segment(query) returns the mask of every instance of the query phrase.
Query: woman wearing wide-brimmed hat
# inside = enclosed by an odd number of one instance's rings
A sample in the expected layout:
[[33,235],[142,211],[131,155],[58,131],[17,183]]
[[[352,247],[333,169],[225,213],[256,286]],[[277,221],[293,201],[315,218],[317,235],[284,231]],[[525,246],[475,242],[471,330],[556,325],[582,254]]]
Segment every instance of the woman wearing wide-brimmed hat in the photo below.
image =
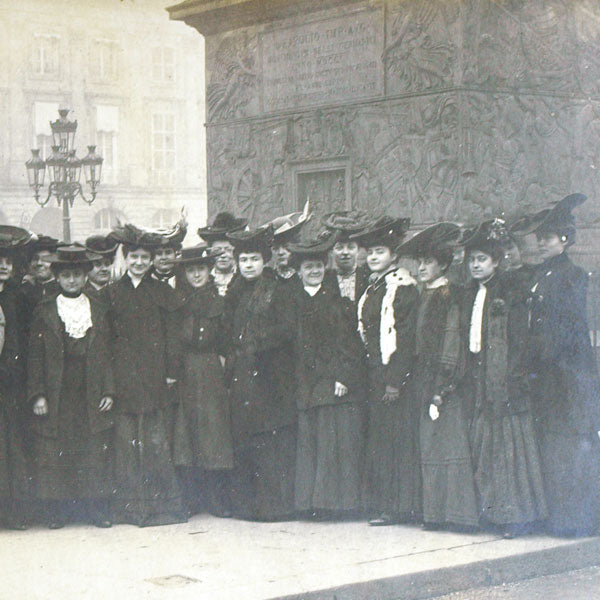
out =
[[271,227],[229,234],[238,262],[239,279],[227,294],[225,323],[230,327],[227,369],[231,393],[232,423],[235,469],[232,475],[231,496],[233,514],[243,518],[263,520],[281,519],[293,514],[296,447],[296,411],[293,381],[293,365],[288,362],[285,341],[273,334],[272,306],[276,291],[280,285],[272,271],[264,266],[271,257]]
[[463,348],[460,332],[460,289],[449,283],[447,274],[453,260],[454,248],[461,230],[455,223],[442,222],[424,229],[398,248],[399,255],[410,257],[418,261],[417,275],[422,288],[416,315],[416,334],[413,390],[420,413],[419,434],[423,497],[423,519],[425,528],[432,529],[443,527],[475,528],[479,521],[470,451],[467,417],[463,408],[463,400],[455,391],[464,369]]
[[465,290],[461,305],[461,328],[466,350],[465,374],[459,388],[470,420],[470,444],[481,525],[500,530],[507,538],[525,532],[536,522],[544,519],[547,513],[539,453],[533,423],[527,364],[527,318],[526,295],[512,280],[510,273],[499,271],[508,232],[502,219],[492,219],[464,233],[461,241],[472,280]]
[[301,514],[320,518],[356,513],[360,507],[360,491],[362,460],[364,445],[364,423],[366,380],[364,350],[354,324],[347,318],[343,301],[337,290],[324,284],[325,267],[331,245],[330,241],[317,240],[290,244],[291,262],[299,277],[299,285],[281,287],[274,304],[276,323],[281,326],[280,334],[292,342],[294,350],[293,358],[297,389],[295,396],[298,413],[298,438],[296,467],[295,508]]
[[17,529],[25,529],[27,524],[26,514],[31,495],[31,464],[28,445],[27,430],[30,412],[26,410],[25,385],[25,365],[27,341],[26,337],[27,315],[24,296],[19,284],[15,279],[15,267],[19,260],[25,254],[27,245],[31,240],[31,234],[23,229],[1,224],[0,229],[0,524]]
[[359,331],[366,349],[369,379],[368,419],[363,482],[363,504],[371,517],[370,524],[375,526],[386,525],[420,518],[421,505],[420,470],[418,447],[419,409],[410,392],[410,379],[413,371],[415,318],[419,294],[415,281],[406,269],[398,268],[396,249],[408,229],[410,220],[385,216],[371,222],[362,232],[349,236],[367,249],[367,263],[372,273],[372,281],[358,302],[358,317]]
[[358,262],[359,245],[354,239],[350,239],[351,235],[357,234],[369,224],[369,220],[365,212],[351,210],[353,211],[339,211],[327,214],[322,217],[321,222],[325,229],[323,237],[329,236],[332,240],[333,245],[332,249],[333,269],[326,272],[325,283],[337,289],[355,318],[356,318],[356,305],[369,283],[369,269],[364,265],[359,267]]
[[150,274],[154,250],[160,243],[160,236],[140,230],[132,225],[128,224],[111,232],[110,236],[121,244],[127,270],[123,276],[107,288],[106,297],[110,307],[110,319],[113,332],[112,353],[117,399],[115,414],[115,492],[113,496],[113,510],[115,521],[145,526],[169,524],[186,520],[181,495],[171,454],[168,417],[175,399],[174,389],[180,371],[177,330],[177,312],[180,302],[175,291],[168,284],[152,278]]
[[233,457],[230,406],[220,355],[224,354],[224,327],[223,323],[224,299],[219,295],[211,277],[210,272],[220,251],[213,251],[203,244],[190,248],[184,248],[176,262],[177,281],[176,288],[182,300],[180,332],[182,348],[182,371],[179,386],[179,402],[175,426],[174,447],[174,464],[183,470],[181,479],[189,510],[194,511],[205,507],[210,512],[218,516],[229,516],[230,510],[227,494],[228,475],[233,467]]
[[115,259],[119,244],[109,236],[99,235],[94,235],[87,238],[84,245],[87,250],[94,255],[92,262],[92,268],[88,274],[87,281],[84,289],[84,293],[91,297],[101,298],[108,285],[111,281],[113,264]]
[[30,334],[27,391],[34,415],[33,423],[37,494],[44,504],[46,517],[51,528],[62,527],[75,509],[75,501],[84,501],[90,519],[99,527],[110,527],[109,500],[113,491],[112,468],[112,440],[114,389],[110,356],[110,335],[105,305],[82,293],[87,273],[91,267],[91,257],[83,247],[68,246],[57,249],[56,255],[50,258],[52,271],[61,289],[59,296],[44,300],[35,308]]
[[600,441],[597,433],[600,429],[600,388],[595,357],[590,341],[586,308],[588,276],[584,270],[572,263],[567,250],[575,241],[576,230],[572,210],[587,199],[581,194],[573,194],[564,198],[552,208],[540,212],[532,218],[528,230],[536,234],[542,261],[536,272],[531,289],[530,304],[531,370],[533,374],[534,412],[539,437],[549,514],[548,527],[554,533],[565,535],[585,535],[597,533],[600,526]]
[[235,217],[231,212],[220,212],[215,217],[212,224],[198,229],[197,233],[202,240],[209,244],[211,249],[221,251],[211,272],[216,287],[220,296],[225,296],[231,284],[237,277],[237,267],[233,252],[233,246],[227,237],[227,234],[243,230],[248,224],[248,219],[241,217]]

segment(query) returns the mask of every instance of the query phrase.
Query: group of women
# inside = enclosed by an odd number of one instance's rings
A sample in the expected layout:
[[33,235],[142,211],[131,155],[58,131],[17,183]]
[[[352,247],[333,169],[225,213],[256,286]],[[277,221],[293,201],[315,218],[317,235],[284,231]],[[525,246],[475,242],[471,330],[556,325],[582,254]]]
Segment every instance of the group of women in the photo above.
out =
[[[144,526],[180,522],[199,511],[254,520],[363,518],[374,526],[419,522],[425,529],[494,530],[508,537],[541,529],[559,535],[594,535],[600,524],[600,423],[597,370],[586,319],[587,276],[566,254],[576,235],[572,212],[586,197],[573,193],[551,207],[510,224],[495,218],[470,229],[442,221],[407,238],[409,219],[373,217],[352,210],[323,216],[323,231],[315,239],[300,236],[307,215],[293,214],[252,230],[246,220],[221,212],[212,224],[197,231],[202,243],[182,249],[185,228],[152,232],[128,225],[69,247],[14,227],[0,227],[0,491],[5,525],[22,529],[37,514],[53,529],[82,516],[105,528],[116,522]],[[519,260],[520,239],[536,235],[541,261],[536,267]],[[125,273],[111,282],[110,268],[120,245]],[[22,256],[29,260],[24,279],[18,268]]]

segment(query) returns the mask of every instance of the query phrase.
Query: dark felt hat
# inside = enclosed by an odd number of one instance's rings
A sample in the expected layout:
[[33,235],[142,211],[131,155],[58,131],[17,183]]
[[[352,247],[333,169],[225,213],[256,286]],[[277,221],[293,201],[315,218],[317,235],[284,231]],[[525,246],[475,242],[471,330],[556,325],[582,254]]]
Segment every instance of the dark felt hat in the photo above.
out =
[[232,213],[226,212],[221,212],[216,215],[213,224],[196,230],[199,236],[208,242],[227,239],[227,234],[244,229],[248,223],[248,219],[244,218],[236,218]]
[[338,211],[325,214],[321,219],[322,225],[329,231],[334,233],[336,241],[348,240],[351,235],[358,233],[368,225],[369,219],[366,212],[353,210],[347,211]]
[[568,236],[573,243],[576,229],[574,216],[572,214],[572,210],[584,203],[587,198],[584,194],[578,193],[574,193],[563,198],[551,208],[543,210],[535,214],[530,217],[526,227],[521,230],[523,234],[532,233],[555,233]]
[[456,245],[460,236],[460,227],[454,223],[448,222],[441,222],[430,226],[414,235],[411,239],[405,242],[398,247],[398,252],[400,255],[409,256],[414,258],[451,251]]
[[0,251],[13,251],[22,248],[34,240],[36,235],[22,228],[8,225],[0,225]]
[[480,250],[493,257],[497,258],[503,254],[505,246],[513,240],[504,220],[499,218],[494,218],[482,222],[479,226],[465,229],[459,242],[464,248],[467,253],[472,250]]
[[28,249],[32,255],[33,254],[40,251],[44,251],[55,252],[59,246],[66,245],[55,238],[41,234],[36,237],[36,239],[32,239],[28,245]]
[[205,244],[199,244],[193,247],[184,248],[181,250],[181,254],[174,262],[178,264],[203,264],[212,265],[218,256],[223,253],[223,250],[216,248],[214,249],[210,248]]
[[288,250],[296,257],[303,259],[314,257],[321,257],[327,254],[332,247],[333,243],[333,239],[321,239],[317,238],[303,242],[290,243],[288,246]]
[[270,255],[270,249],[273,239],[273,231],[271,226],[264,226],[253,230],[236,231],[227,234],[227,238],[232,244],[237,253],[244,253],[259,252],[264,256],[266,252]]
[[70,245],[57,248],[56,253],[48,259],[53,269],[63,266],[67,266],[71,267],[80,266],[87,270],[91,269],[92,264],[92,260],[97,258],[99,256],[88,252],[85,247],[77,245]]
[[389,247],[395,250],[410,227],[410,218],[394,218],[390,216],[383,216],[371,222],[361,231],[349,236],[349,240],[354,240],[362,246],[365,247],[381,245]]
[[94,235],[87,238],[84,245],[87,250],[92,253],[101,257],[113,259],[116,253],[118,246],[118,242],[109,236],[98,235]]

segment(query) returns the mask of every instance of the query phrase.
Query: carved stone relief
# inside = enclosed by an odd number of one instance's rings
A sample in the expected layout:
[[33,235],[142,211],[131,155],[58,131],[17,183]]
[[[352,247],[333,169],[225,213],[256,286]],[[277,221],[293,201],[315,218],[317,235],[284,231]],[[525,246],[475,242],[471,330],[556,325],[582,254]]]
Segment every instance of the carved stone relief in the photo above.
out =
[[206,43],[207,57],[207,83],[206,92],[207,115],[209,121],[215,121],[249,116],[258,113],[259,83],[257,40],[257,36],[245,30],[237,33],[229,33],[213,38],[209,38]]
[[[246,215],[254,225],[298,208],[294,202],[312,193],[332,210],[349,189],[353,208],[412,217],[414,224],[449,218],[469,222],[504,213],[508,218],[516,211],[535,210],[571,191],[581,191],[596,199],[600,192],[600,4],[595,0],[437,0],[433,1],[387,0],[386,43],[381,59],[385,66],[387,95],[408,93],[406,97],[299,111],[270,118],[259,116],[260,83],[257,35],[249,30],[207,40],[209,130],[209,215],[225,209]],[[288,177],[299,165],[316,163],[331,164],[348,164],[343,186],[335,187],[335,175]],[[600,222],[600,210],[590,201],[578,211],[582,222]]]
[[476,85],[488,88],[579,91],[581,87],[577,77],[577,70],[573,68],[573,59],[576,53],[575,37],[571,33],[572,2],[568,0],[512,0],[505,2],[497,2],[493,0],[464,0],[462,14],[464,33],[463,50],[464,82],[469,85]]
[[388,93],[402,93],[452,87],[456,82],[456,67],[459,48],[457,43],[460,26],[460,3],[456,0],[433,0],[426,2],[414,2],[414,0],[390,2],[390,16],[388,20],[387,42],[382,57],[386,68],[387,86]]

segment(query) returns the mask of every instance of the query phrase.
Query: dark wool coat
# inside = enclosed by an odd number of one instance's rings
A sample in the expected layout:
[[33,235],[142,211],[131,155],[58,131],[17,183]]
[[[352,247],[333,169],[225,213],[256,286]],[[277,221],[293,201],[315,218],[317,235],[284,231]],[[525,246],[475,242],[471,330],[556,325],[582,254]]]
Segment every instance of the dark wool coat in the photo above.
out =
[[6,320],[4,345],[0,352],[0,395],[2,395],[4,406],[9,403],[15,408],[22,406],[25,378],[25,361],[27,340],[26,333],[27,308],[25,304],[25,298],[21,288],[9,279],[0,293],[0,304]]
[[[489,411],[496,416],[503,416],[531,412],[531,403],[527,364],[528,336],[527,324],[528,320],[525,289],[521,289],[510,272],[498,272],[491,280],[486,283],[487,291],[483,314],[482,337],[482,351],[481,355],[485,362],[485,377],[479,394],[473,394],[471,387],[464,397],[468,404],[469,414],[472,414],[476,404],[482,401],[484,410]],[[473,279],[465,289],[461,310],[461,329],[465,344],[465,352],[468,352],[470,323],[473,307],[479,284]]]
[[232,406],[232,423],[234,434],[234,442],[247,436],[272,430],[296,423],[296,413],[294,393],[294,367],[290,345],[268,333],[273,331],[272,305],[276,289],[283,284],[278,283],[272,271],[266,269],[258,280],[248,281],[240,277],[234,286],[230,288],[226,297],[226,310],[224,322],[229,326],[228,341],[227,371],[231,390]]
[[538,268],[530,300],[531,363],[534,410],[542,457],[549,512],[548,526],[559,534],[595,535],[600,525],[600,442],[596,433],[600,428],[600,389],[593,350],[591,346],[586,316],[587,275],[563,253],[546,261]]
[[556,377],[561,393],[548,394],[543,402],[544,418],[551,429],[560,431],[565,428],[580,433],[594,432],[600,429],[600,402],[596,361],[590,341],[586,310],[588,281],[587,273],[572,263],[565,253],[543,262],[538,268],[533,282],[530,300],[530,325],[531,343],[530,348],[531,370],[538,374],[553,372],[551,377]]
[[30,468],[27,450],[30,444],[25,442],[30,415],[26,401],[25,386],[26,381],[25,362],[27,341],[25,335],[26,306],[19,286],[9,279],[0,293],[0,306],[5,318],[4,344],[0,351],[0,497],[11,495],[15,498],[26,498],[30,492]]
[[[452,523],[471,526],[478,526],[479,519],[471,459],[467,420],[464,415],[462,398],[454,391],[464,369],[464,353],[460,330],[459,302],[462,290],[450,285],[445,285],[432,289],[423,289],[417,313],[416,354],[413,383],[414,394],[419,403],[420,417],[419,439],[423,482],[423,517],[425,522],[438,523]],[[435,394],[443,397],[443,404],[439,407],[438,419],[432,420],[429,411]]]
[[223,324],[224,298],[220,296],[212,282],[196,290],[188,286],[178,284],[177,289],[183,300],[183,305],[180,310],[181,378],[179,383],[180,399],[177,415],[174,444],[174,462],[179,465],[197,466],[207,469],[218,469],[233,468],[233,458],[229,399],[224,379],[224,371],[219,358],[223,351]]
[[[356,269],[355,284],[355,299],[353,303],[347,298],[342,298],[343,302],[346,306],[347,311],[354,321],[356,320],[356,307],[359,300],[369,284],[369,278],[370,272],[366,266],[361,266]],[[340,293],[339,283],[337,277],[337,272],[333,269],[331,269],[326,271],[323,284]]]
[[380,339],[380,330],[382,303],[387,289],[385,277],[382,277],[366,289],[367,295],[363,305],[362,318],[364,329],[365,344],[370,375],[376,371],[382,372],[385,384],[401,389],[407,382],[411,374],[414,357],[416,311],[419,295],[416,285],[403,285],[398,287],[396,293],[393,304],[397,344],[396,350],[389,359],[388,364],[384,366],[382,362]]
[[[466,374],[460,392],[463,399],[470,404],[470,441],[474,474],[482,517],[492,523],[503,525],[530,522],[546,518],[547,512],[539,453],[531,411],[531,400],[527,370],[527,318],[526,297],[515,284],[509,273],[497,273],[485,284],[487,291],[483,310],[481,351],[475,354],[468,352]],[[479,284],[474,281],[466,291],[462,311],[462,328],[467,352],[473,307]]]
[[[58,315],[55,297],[41,302],[34,312],[30,335],[28,366],[27,394],[31,404],[38,396],[45,396],[48,403],[48,416],[34,420],[34,431],[41,436],[56,438],[59,426],[58,419],[63,381],[63,343],[64,327]],[[97,407],[104,396],[112,396],[118,404],[115,393],[110,354],[110,334],[106,306],[90,298],[91,313],[93,326],[87,333],[86,376],[86,397],[90,432],[95,433],[110,428],[113,424],[112,411],[100,412]]]
[[[314,297],[309,296],[301,284],[280,288],[273,303],[275,322],[281,326],[279,335],[293,343],[296,380],[298,386],[297,409],[304,410],[318,406],[347,403],[361,399],[366,386],[366,365],[364,361],[364,350],[357,332],[345,315],[344,303],[338,292],[323,284]],[[346,396],[336,397],[334,391],[335,381],[343,383],[350,390]]]
[[116,409],[118,413],[140,414],[166,408],[171,398],[166,386],[166,378],[179,379],[179,374],[176,310],[179,306],[179,300],[175,292],[168,284],[154,280],[147,274],[135,289],[129,277],[126,273],[121,279],[107,287],[106,294],[110,307],[110,319],[112,330],[112,348],[113,368],[118,399]]

